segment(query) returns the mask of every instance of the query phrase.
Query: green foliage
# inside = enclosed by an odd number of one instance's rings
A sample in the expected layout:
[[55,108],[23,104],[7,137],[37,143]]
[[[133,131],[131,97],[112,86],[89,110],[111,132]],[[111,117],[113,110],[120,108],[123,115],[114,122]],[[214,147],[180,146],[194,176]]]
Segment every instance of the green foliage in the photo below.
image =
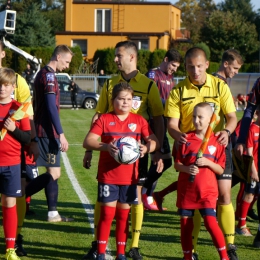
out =
[[55,46],[55,37],[51,33],[49,19],[47,21],[40,10],[40,5],[33,3],[29,5],[25,5],[26,11],[21,12],[17,15],[16,26],[16,31],[11,41],[17,46],[26,46],[30,47],[34,46],[35,47],[39,46],[43,47],[50,46]]
[[251,23],[246,21],[244,17],[236,13],[216,11],[211,14],[211,16],[205,21],[205,25],[202,29],[202,39],[211,49],[211,59],[214,61],[219,61],[224,50],[231,48],[235,48],[243,55],[252,53],[256,51],[259,47],[259,43],[257,40],[257,34],[256,30],[255,25]]
[[195,44],[195,47],[198,47],[204,50],[206,54],[207,59],[209,62],[210,58],[210,49],[208,45],[202,42]]
[[151,53],[149,65],[151,66],[147,69],[155,68],[159,66],[159,65],[162,61],[165,56],[166,52],[167,51],[162,49],[159,49],[155,50],[155,51]]
[[71,50],[73,51],[74,55],[71,62],[68,70],[64,72],[68,72],[70,74],[76,74],[78,69],[82,62],[82,52],[79,46],[74,46],[76,47],[72,47]]
[[221,63],[214,62],[210,62],[209,67],[207,70],[207,73],[211,74],[218,71],[220,64]]
[[146,74],[148,72],[149,68],[149,63],[151,52],[147,50],[139,50],[138,53],[138,60],[137,67],[140,71],[141,73]]

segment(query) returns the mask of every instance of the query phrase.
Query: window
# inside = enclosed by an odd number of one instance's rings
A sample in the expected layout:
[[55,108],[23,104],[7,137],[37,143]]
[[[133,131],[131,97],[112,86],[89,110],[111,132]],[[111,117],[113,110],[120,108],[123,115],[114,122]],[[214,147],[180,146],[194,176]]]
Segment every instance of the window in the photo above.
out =
[[95,31],[98,32],[111,32],[111,10],[109,9],[96,9],[96,26]]
[[82,54],[83,56],[87,56],[87,40],[81,40],[75,39],[77,40],[72,40],[72,45],[73,47],[78,46],[81,48]]
[[137,46],[138,50],[149,50],[149,39],[132,39],[130,40],[134,41]]

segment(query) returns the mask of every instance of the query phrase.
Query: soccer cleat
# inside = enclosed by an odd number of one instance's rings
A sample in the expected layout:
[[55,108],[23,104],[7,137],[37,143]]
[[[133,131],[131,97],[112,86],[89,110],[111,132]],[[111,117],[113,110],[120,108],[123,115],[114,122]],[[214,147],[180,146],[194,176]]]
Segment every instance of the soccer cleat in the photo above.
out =
[[228,244],[228,248],[227,252],[229,259],[230,260],[238,260],[238,258],[236,252],[237,248],[236,246],[232,244]]
[[47,221],[50,222],[54,222],[52,223],[57,222],[71,222],[75,220],[72,218],[65,217],[58,214],[59,215],[57,215],[54,217],[49,217],[49,215]]
[[93,241],[92,244],[92,246],[86,255],[85,254],[83,258],[82,259],[82,260],[86,260],[88,259],[90,260],[97,259],[97,254],[98,256],[97,251],[97,241]]
[[27,256],[27,252],[24,249],[22,243],[23,245],[23,236],[20,234],[19,233],[15,242],[15,251],[18,256]]
[[98,254],[96,259],[99,260],[105,260],[105,254]]
[[235,231],[236,233],[237,234],[249,237],[250,236],[252,236],[252,233],[251,233],[249,228],[245,227],[242,228],[236,227]]
[[258,216],[255,212],[254,209],[250,209],[252,210],[248,210],[247,217],[249,217],[254,220],[258,220]]
[[154,210],[158,211],[159,210],[157,206],[155,201],[152,202],[154,203],[148,204],[147,197],[147,195],[146,194],[142,194],[142,199],[143,205],[145,210]]
[[255,237],[253,242],[253,246],[257,248],[260,248],[260,232],[259,229]]
[[153,194],[153,198],[156,203],[159,210],[162,211],[165,209],[163,208],[162,205],[164,199],[161,197],[160,197],[158,192],[154,192]]
[[8,260],[21,260],[17,255],[15,251],[15,249],[11,248],[10,248],[6,250],[5,259]]
[[130,249],[129,253],[129,257],[133,259],[134,260],[142,260],[143,258],[139,251],[139,248],[134,247]]
[[192,260],[198,260],[199,258],[198,259],[198,254],[197,253],[193,253],[192,256]]
[[122,254],[118,254],[118,257],[117,255],[116,260],[127,260],[126,256]]

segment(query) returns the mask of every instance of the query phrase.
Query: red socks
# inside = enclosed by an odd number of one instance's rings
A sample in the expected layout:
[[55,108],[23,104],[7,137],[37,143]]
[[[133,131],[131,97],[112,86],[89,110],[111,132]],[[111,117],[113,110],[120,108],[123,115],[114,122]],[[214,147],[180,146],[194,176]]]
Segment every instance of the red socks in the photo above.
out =
[[193,249],[192,240],[193,222],[193,218],[182,218],[181,216],[181,243],[185,260],[188,259],[192,259],[192,247]]
[[238,221],[238,225],[236,225],[240,228],[246,226],[246,217],[248,212],[249,206],[250,208],[250,203],[243,201],[242,200],[240,207],[240,213]]
[[16,205],[10,208],[9,208],[2,206],[3,222],[3,226],[6,244],[6,249],[10,248],[14,248],[16,236],[17,226],[17,218]]
[[107,242],[109,237],[110,232],[111,224],[115,215],[116,209],[115,207],[103,206],[101,206],[100,218],[97,230],[97,246],[98,254],[105,254]]
[[227,253],[227,251],[224,236],[217,222],[217,221],[216,217],[212,216],[204,216],[204,224],[207,230],[210,234],[212,238],[214,244],[220,256],[220,259],[227,260],[229,259]]
[[129,228],[128,218],[130,209],[122,209],[113,207],[105,206],[101,206],[100,218],[97,230],[97,236],[98,254],[105,254],[107,243],[109,236],[112,222],[114,218],[115,215],[116,217],[116,235],[117,251],[117,255],[120,254],[125,254],[125,251]]
[[129,230],[129,225],[128,218],[130,210],[131,209],[125,209],[117,208],[116,211],[116,234],[117,252],[117,257],[119,253],[120,254],[125,254],[126,243],[127,241]]

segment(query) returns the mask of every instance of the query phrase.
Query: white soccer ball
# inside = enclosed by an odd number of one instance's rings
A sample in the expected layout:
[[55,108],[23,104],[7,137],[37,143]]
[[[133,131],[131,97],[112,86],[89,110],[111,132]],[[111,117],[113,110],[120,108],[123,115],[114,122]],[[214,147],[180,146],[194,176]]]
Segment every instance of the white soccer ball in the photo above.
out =
[[118,148],[118,152],[115,156],[114,158],[118,163],[123,164],[131,164],[137,161],[140,156],[139,144],[138,144],[137,140],[131,137],[129,137],[125,136],[127,137],[122,137],[117,140],[116,141],[114,145]]

